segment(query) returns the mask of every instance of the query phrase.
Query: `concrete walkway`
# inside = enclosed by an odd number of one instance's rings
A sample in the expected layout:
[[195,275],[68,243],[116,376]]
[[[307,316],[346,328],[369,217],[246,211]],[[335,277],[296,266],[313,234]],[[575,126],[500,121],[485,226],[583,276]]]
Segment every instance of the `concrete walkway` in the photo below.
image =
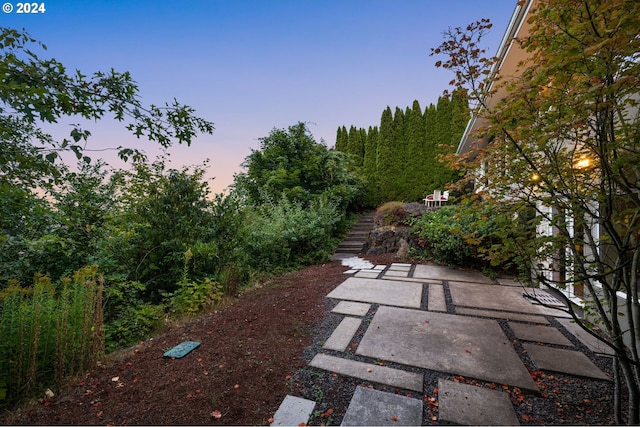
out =
[[[559,310],[535,304],[523,295],[524,289],[512,280],[493,280],[477,272],[450,269],[446,267],[396,263],[386,266],[375,266],[355,257],[347,258],[342,261],[351,267],[344,281],[326,296],[337,302],[333,312],[342,316],[342,320],[325,342],[322,350],[310,362],[311,367],[393,388],[397,393],[356,387],[341,425],[423,425],[425,402],[440,407],[435,422],[468,425],[517,425],[518,421],[506,388],[517,388],[527,393],[540,393],[522,354],[523,348],[536,369],[604,380],[609,378],[574,343],[582,342],[564,326],[567,315]],[[428,374],[439,374],[438,393],[424,389],[424,376]],[[308,421],[310,413],[279,422],[297,425]],[[405,397],[401,390],[422,394],[423,400]],[[453,377],[472,379],[475,385],[449,380]],[[554,297],[536,288],[536,295],[552,301]],[[521,344],[519,352],[514,341]],[[308,401],[303,405],[312,407]]]

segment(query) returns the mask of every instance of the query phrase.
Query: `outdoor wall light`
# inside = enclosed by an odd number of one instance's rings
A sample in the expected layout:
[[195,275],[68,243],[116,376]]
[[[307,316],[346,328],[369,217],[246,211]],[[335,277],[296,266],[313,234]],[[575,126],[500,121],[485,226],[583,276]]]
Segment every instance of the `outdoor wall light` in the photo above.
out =
[[592,162],[590,158],[585,155],[582,155],[579,159],[574,162],[573,167],[575,169],[581,170],[589,167],[592,166]]
[[534,172],[531,176],[530,179],[530,181],[534,183],[537,183],[541,180],[541,176],[538,174]]

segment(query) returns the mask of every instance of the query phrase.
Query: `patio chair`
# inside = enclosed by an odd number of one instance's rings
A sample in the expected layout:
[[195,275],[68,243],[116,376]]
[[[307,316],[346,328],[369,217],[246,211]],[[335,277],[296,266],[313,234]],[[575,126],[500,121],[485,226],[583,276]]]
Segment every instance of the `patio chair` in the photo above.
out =
[[447,202],[449,198],[449,192],[450,191],[446,190],[442,193],[441,199],[440,197],[440,202]]
[[433,197],[433,202],[434,206],[440,206],[441,204],[441,191],[439,190],[434,190]]

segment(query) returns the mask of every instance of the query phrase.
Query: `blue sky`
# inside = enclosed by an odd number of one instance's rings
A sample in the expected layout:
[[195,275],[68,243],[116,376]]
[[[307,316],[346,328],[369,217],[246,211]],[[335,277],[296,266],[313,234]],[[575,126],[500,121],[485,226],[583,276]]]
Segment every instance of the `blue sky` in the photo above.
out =
[[[17,2],[12,0],[14,13],[0,13],[0,25],[26,30],[49,48],[42,56],[56,58],[70,70],[79,69],[86,74],[102,70],[129,71],[138,84],[144,104],[161,104],[174,98],[195,108],[198,115],[215,123],[214,135],[198,137],[190,147],[173,146],[169,151],[172,167],[201,163],[206,157],[211,160],[209,175],[212,189],[218,193],[231,183],[243,160],[273,128],[284,128],[300,121],[307,122],[316,140],[334,146],[337,126],[367,127],[379,124],[381,113],[387,106],[404,108],[417,99],[423,108],[436,101],[452,78],[451,73],[434,67],[436,58],[429,56],[430,49],[440,44],[447,27],[464,26],[481,18],[489,18],[495,25],[485,44],[491,53],[495,53],[517,0],[267,0],[45,1],[45,14],[15,14]],[[109,120],[87,125],[92,132],[89,148],[132,146],[144,149],[152,158],[158,151],[154,144],[131,137],[120,123]],[[79,122],[72,119],[57,126],[61,136],[68,132],[67,124]],[[105,157],[114,168],[125,166],[108,153]]]

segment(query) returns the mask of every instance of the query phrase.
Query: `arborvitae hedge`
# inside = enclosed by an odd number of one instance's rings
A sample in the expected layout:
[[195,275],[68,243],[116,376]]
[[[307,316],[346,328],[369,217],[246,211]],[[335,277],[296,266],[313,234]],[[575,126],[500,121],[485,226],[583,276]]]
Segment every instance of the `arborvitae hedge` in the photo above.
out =
[[454,92],[451,97],[440,97],[435,105],[430,104],[423,112],[417,99],[405,111],[396,106],[394,114],[389,106],[383,111],[379,126],[370,126],[368,130],[351,126],[348,131],[345,125],[337,130],[336,150],[351,154],[354,158],[354,163],[367,180],[371,199],[377,203],[391,200],[420,201],[437,189],[443,190],[446,184],[455,181],[457,177],[456,172],[445,167],[438,159],[440,155],[454,152],[461,138],[469,117],[469,110],[466,96],[460,92]]

